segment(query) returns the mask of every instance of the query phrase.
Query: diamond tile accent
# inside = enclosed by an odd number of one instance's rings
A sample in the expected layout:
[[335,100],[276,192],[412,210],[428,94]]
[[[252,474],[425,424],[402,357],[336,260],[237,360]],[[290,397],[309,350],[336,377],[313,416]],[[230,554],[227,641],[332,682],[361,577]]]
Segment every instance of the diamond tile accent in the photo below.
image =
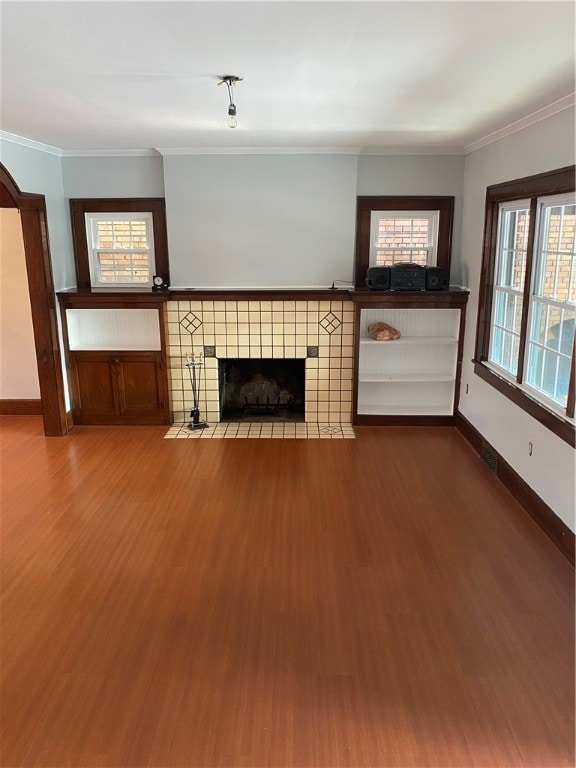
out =
[[202,325],[202,321],[193,312],[188,312],[180,321],[180,325],[187,331],[191,334],[197,331]]
[[329,312],[321,319],[319,323],[322,328],[329,334],[331,334],[339,328],[342,324],[341,320],[332,312]]

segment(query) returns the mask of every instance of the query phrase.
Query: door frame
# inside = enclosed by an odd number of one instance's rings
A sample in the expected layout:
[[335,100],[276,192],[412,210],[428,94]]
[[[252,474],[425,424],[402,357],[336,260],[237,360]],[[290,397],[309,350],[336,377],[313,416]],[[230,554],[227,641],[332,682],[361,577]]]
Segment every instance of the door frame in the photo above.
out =
[[65,402],[64,385],[57,318],[57,311],[48,238],[48,232],[45,199],[44,195],[22,192],[4,165],[0,162],[0,208],[16,208],[20,214],[24,244],[25,258],[29,291],[45,436],[60,436],[69,432]]

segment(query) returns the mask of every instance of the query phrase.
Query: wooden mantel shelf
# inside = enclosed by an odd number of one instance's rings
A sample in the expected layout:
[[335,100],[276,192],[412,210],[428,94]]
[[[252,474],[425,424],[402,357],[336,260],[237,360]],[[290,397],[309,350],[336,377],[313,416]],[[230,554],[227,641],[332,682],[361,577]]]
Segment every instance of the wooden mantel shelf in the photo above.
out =
[[466,305],[470,290],[458,287],[452,287],[448,290],[440,291],[376,291],[365,289],[357,289],[349,292],[353,302],[365,306],[373,305],[392,308],[458,307]]
[[410,307],[441,306],[460,306],[466,303],[469,293],[467,289],[453,287],[446,291],[422,291],[418,292],[392,291],[374,291],[366,289],[233,289],[192,289],[157,291],[149,289],[140,291],[70,290],[61,291],[57,294],[60,304],[65,308],[158,308],[167,301],[180,300],[235,300],[239,301],[278,300],[324,301],[328,300],[345,301],[351,300],[355,303]]
[[108,307],[112,308],[157,307],[168,301],[177,300],[237,300],[241,301],[252,300],[294,300],[309,301],[328,300],[349,301],[351,297],[350,290],[334,289],[231,289],[216,290],[193,289],[154,291],[150,289],[141,291],[69,290],[61,291],[57,294],[60,304],[65,308],[91,307],[96,308]]

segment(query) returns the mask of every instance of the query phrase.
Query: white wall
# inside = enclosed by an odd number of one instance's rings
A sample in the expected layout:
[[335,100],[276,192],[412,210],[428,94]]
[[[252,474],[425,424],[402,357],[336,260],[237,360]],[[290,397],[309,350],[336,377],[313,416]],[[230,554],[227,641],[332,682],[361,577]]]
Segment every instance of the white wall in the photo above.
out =
[[0,399],[40,399],[40,393],[26,268],[23,237],[19,212],[12,208],[0,208],[0,332],[1,336],[0,353]]
[[52,262],[53,279],[55,291],[76,286],[76,280],[72,247],[69,209],[64,198],[62,178],[61,160],[59,156],[25,146],[0,138],[0,160],[11,175],[22,192],[44,195],[46,204],[49,243]]
[[78,156],[76,157],[62,157],[62,167],[64,194],[66,198],[101,198],[138,197],[164,197],[163,165],[161,156],[122,156],[114,157],[106,156],[100,157]]
[[[569,527],[575,531],[575,453],[571,447],[474,374],[471,361],[474,355],[478,298],[480,279],[486,188],[490,185],[571,165],[575,162],[575,135],[574,112],[571,108],[472,153],[466,158],[464,182],[464,200],[461,259],[463,271],[468,275],[471,292],[467,315],[460,411]],[[528,442],[534,443],[533,456],[528,455]],[[465,394],[466,384],[470,393]]]
[[463,192],[464,156],[429,156],[363,155],[358,157],[358,172],[357,195],[362,196],[395,195],[410,196],[454,196],[455,200],[452,252],[450,279],[451,284],[465,285],[460,262]]
[[168,236],[172,287],[329,287],[335,279],[351,280],[353,271],[357,163],[354,155],[171,155],[164,158]]

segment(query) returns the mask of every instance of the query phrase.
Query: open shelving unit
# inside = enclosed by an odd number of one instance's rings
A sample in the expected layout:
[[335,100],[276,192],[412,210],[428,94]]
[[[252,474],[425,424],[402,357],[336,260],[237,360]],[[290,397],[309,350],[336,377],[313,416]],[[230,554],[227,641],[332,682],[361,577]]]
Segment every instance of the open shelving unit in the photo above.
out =
[[[444,292],[398,293],[355,293],[357,350],[353,422],[358,425],[367,424],[453,423],[457,403],[462,353],[462,343],[467,292],[461,290]],[[389,341],[376,341],[368,337],[367,328],[372,322],[385,321],[402,333],[400,339]]]

